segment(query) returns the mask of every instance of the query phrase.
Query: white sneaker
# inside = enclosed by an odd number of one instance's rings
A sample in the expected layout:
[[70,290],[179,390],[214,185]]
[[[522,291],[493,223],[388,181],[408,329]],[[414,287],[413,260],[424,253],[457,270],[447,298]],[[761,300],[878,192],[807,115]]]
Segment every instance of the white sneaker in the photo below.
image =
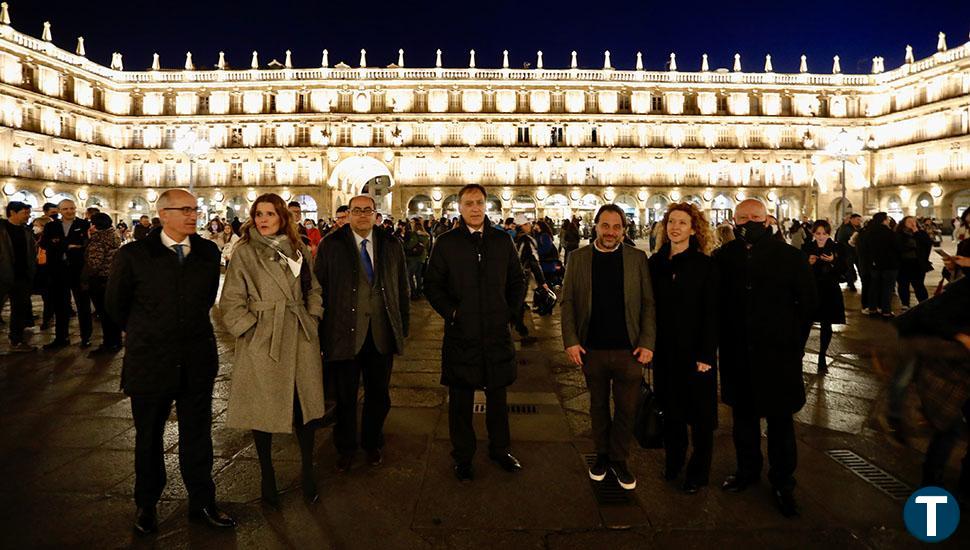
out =
[[862,308],[861,313],[865,315],[869,315],[873,312],[868,308]]

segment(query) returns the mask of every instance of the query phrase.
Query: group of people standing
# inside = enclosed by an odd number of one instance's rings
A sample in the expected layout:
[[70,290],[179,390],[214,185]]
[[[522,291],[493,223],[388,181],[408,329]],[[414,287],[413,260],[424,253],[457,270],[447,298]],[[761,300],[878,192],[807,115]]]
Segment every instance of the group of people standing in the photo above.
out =
[[[738,493],[759,480],[762,470],[760,418],[767,418],[769,477],[779,510],[788,517],[799,513],[794,494],[797,454],[792,415],[806,403],[801,359],[817,306],[817,290],[808,261],[800,251],[771,236],[764,204],[750,199],[739,204],[735,216],[737,239],[725,243],[712,254],[714,238],[703,213],[690,203],[670,204],[663,218],[658,251],[648,259],[642,251],[622,244],[627,221],[621,209],[611,204],[601,208],[595,218],[596,241],[571,253],[562,294],[562,337],[569,361],[582,368],[590,391],[591,422],[598,460],[588,469],[591,480],[602,480],[610,471],[624,489],[636,488],[636,479],[626,464],[643,367],[650,364],[655,375],[656,390],[664,416],[665,479],[675,481],[686,467],[682,489],[692,495],[709,483],[714,431],[717,425],[717,374],[720,370],[722,400],[733,409],[733,440],[737,454],[737,471],[722,483],[723,490]],[[612,391],[615,411],[611,417],[609,399]],[[693,449],[688,460],[689,439]]]

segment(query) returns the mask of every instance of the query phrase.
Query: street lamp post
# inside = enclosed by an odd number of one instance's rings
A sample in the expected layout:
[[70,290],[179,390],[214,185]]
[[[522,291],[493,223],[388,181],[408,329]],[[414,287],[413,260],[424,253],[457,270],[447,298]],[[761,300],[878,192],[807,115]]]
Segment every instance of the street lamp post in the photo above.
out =
[[825,148],[824,153],[841,161],[841,196],[837,223],[841,224],[845,216],[846,196],[847,191],[846,178],[847,161],[861,153],[864,148],[864,142],[861,137],[850,135],[848,131],[843,128],[831,143]]
[[194,183],[195,179],[194,168],[195,161],[198,157],[206,155],[210,151],[211,147],[209,143],[204,139],[200,138],[196,132],[192,129],[188,129],[179,135],[176,139],[173,147],[175,151],[188,157],[190,169],[189,186],[189,192],[194,194]]

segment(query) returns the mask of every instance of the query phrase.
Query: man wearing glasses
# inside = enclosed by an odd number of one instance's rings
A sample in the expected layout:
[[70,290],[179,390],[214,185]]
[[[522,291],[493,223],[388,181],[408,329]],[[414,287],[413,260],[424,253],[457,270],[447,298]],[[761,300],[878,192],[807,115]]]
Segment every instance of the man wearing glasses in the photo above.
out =
[[424,282],[425,294],[430,304],[445,321],[445,332],[442,344],[442,384],[449,387],[449,425],[455,476],[463,483],[471,482],[474,476],[472,461],[476,448],[476,438],[472,422],[475,390],[484,390],[486,402],[486,423],[489,439],[489,457],[509,473],[521,470],[520,462],[510,453],[510,437],[506,389],[517,377],[515,350],[509,327],[523,303],[526,287],[522,267],[510,236],[500,228],[493,227],[486,216],[486,189],[479,184],[468,184],[457,194],[461,218],[456,228],[440,235],[433,246]]
[[317,252],[314,270],[323,291],[324,315],[321,323],[320,334],[326,381],[334,386],[337,406],[333,440],[338,452],[337,471],[343,473],[351,469],[358,448],[357,429],[357,402],[359,383],[363,377],[364,395],[359,444],[366,451],[368,464],[376,468],[383,463],[383,425],[390,408],[389,386],[394,353],[403,353],[404,341],[409,329],[410,292],[402,243],[376,226],[376,205],[372,196],[360,195],[351,199],[349,206],[349,222],[322,239]]
[[137,507],[135,530],[139,536],[157,532],[156,506],[166,482],[163,454],[163,435],[173,401],[177,407],[180,469],[188,494],[190,519],[215,528],[234,528],[235,521],[217,508],[212,477],[213,453],[211,430],[212,391],[219,364],[210,311],[215,301],[219,282],[221,253],[213,242],[196,235],[198,214],[196,198],[186,190],[172,189],[161,194],[156,204],[163,228],[123,247],[116,254],[108,281],[105,299],[107,312],[127,332],[121,382],[122,388],[130,398],[136,434],[135,449],[135,499]]

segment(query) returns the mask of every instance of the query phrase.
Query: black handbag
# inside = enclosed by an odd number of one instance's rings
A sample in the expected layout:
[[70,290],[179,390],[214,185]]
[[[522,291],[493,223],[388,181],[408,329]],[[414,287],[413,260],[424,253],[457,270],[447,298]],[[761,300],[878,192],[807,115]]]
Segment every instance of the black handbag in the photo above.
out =
[[645,449],[658,449],[663,447],[663,412],[660,407],[657,397],[648,381],[642,377],[634,423],[634,436],[641,447]]

